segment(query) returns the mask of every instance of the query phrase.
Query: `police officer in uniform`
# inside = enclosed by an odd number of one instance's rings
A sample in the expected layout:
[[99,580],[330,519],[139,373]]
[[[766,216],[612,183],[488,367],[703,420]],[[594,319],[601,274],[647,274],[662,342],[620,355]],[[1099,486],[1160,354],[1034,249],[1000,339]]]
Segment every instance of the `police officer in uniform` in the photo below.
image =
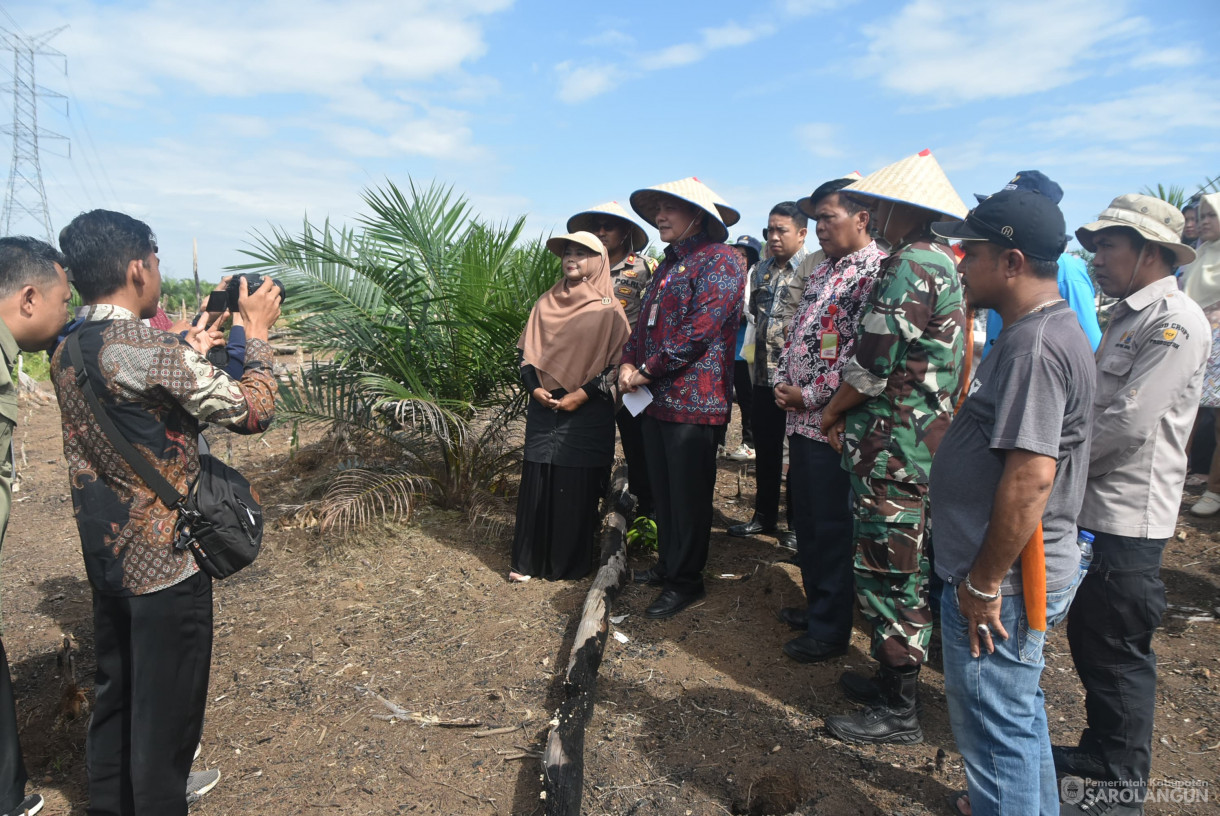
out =
[[[596,235],[607,249],[616,296],[623,308],[630,324],[634,327],[638,318],[643,295],[658,261],[641,253],[648,243],[647,233],[616,201],[610,201],[573,215],[567,222],[567,232],[588,231]],[[643,440],[640,429],[640,417],[633,417],[626,408],[620,408],[616,416],[621,442],[628,467],[629,489],[637,499],[637,513],[641,516],[653,516],[653,500],[646,467]]]

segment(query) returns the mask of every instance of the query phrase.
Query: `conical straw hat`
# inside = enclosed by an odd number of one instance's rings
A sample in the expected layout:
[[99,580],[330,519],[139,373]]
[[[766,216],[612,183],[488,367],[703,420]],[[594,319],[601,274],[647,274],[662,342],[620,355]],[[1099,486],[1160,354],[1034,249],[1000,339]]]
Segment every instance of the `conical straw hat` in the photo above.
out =
[[662,194],[674,197],[694,205],[709,215],[708,230],[710,237],[717,242],[725,242],[728,237],[728,227],[740,221],[740,214],[723,199],[694,176],[634,191],[630,198],[631,207],[654,228],[659,198]]
[[964,219],[969,209],[952,186],[944,172],[929,150],[925,150],[889,165],[844,188],[843,192],[860,196],[867,196],[909,205],[947,215],[956,219]]
[[646,232],[617,201],[610,201],[590,208],[574,215],[567,221],[566,227],[569,232],[585,231],[592,232],[593,225],[598,216],[612,216],[620,219],[626,223],[631,237],[631,250],[637,252],[645,248],[649,240]]

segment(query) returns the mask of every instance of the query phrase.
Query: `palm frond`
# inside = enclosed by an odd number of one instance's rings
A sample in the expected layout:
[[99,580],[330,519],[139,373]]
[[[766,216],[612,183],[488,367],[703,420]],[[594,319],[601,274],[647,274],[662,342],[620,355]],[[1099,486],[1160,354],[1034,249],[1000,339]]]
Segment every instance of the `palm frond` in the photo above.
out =
[[317,506],[321,530],[342,529],[363,525],[376,518],[388,518],[392,520],[409,519],[419,499],[428,488],[427,480],[408,472],[383,473],[365,469],[355,469],[342,472],[335,479]]

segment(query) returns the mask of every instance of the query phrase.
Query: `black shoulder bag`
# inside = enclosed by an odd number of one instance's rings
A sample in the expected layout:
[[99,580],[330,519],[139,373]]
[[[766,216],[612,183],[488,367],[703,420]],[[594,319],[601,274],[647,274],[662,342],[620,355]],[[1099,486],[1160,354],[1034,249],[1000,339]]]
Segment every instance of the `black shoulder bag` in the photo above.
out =
[[182,496],[120,432],[97,397],[83,361],[78,331],[73,331],[65,340],[69,360],[76,372],[76,380],[102,430],[115,448],[165,505],[178,511],[179,519],[175,528],[175,548],[190,549],[202,571],[217,579],[228,577],[254,561],[260,551],[264,528],[262,511],[249,483],[239,472],[207,452],[206,443],[200,435],[199,473],[187,496]]

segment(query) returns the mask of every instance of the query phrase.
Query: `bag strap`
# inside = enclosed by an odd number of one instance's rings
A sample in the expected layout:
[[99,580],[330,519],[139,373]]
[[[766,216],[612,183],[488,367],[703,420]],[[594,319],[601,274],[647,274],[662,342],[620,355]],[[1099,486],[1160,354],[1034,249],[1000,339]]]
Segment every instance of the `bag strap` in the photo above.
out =
[[157,470],[121,433],[101,403],[94,389],[83,361],[79,337],[80,329],[70,332],[65,340],[69,360],[76,372],[76,381],[102,430],[113,446],[134,470],[168,507],[181,510],[182,495]]

